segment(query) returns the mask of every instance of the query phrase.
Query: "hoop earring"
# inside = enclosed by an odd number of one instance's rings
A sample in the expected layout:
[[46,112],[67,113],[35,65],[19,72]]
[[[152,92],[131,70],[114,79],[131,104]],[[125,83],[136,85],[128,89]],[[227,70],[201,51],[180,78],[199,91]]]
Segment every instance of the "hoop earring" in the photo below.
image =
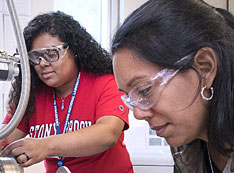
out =
[[212,99],[213,97],[214,92],[213,87],[210,88],[211,92],[211,96],[209,97],[204,96],[204,90],[208,87],[206,85],[202,88],[201,93],[201,95],[204,100],[208,101]]

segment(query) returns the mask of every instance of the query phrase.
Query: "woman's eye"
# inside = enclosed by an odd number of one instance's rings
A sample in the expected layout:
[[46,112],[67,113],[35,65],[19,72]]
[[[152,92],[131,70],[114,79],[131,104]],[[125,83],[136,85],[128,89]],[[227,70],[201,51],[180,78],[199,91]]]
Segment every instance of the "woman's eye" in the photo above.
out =
[[148,96],[150,93],[152,86],[150,86],[144,89],[138,90],[138,95],[144,97]]
[[46,52],[46,53],[48,57],[49,58],[54,59],[52,58],[57,58],[58,55],[57,50],[50,50]]

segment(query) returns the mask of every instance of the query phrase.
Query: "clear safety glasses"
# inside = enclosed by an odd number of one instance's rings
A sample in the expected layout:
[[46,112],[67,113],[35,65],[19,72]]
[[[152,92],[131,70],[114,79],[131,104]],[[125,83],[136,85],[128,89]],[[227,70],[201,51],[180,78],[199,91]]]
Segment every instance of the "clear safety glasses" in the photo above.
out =
[[31,65],[39,65],[41,60],[43,59],[44,61],[49,62],[49,63],[58,61],[59,59],[64,57],[69,47],[68,44],[62,44],[62,45],[47,47],[48,48],[43,48],[35,49],[29,52],[28,53],[29,60]]
[[[146,81],[139,84],[135,86],[129,91],[127,95],[126,94],[121,96],[121,98],[126,105],[130,110],[133,110],[133,107],[137,107],[143,110],[148,110],[158,102],[161,92],[166,84],[177,74],[180,69],[163,69],[155,75]],[[184,57],[174,64],[180,65],[182,63],[188,63],[191,59],[191,58],[194,53],[194,52]]]
[[133,110],[134,105],[135,106],[143,110],[147,110],[151,108],[154,104],[156,104],[160,96],[160,94],[162,90],[167,83],[179,70],[180,69],[175,70],[167,69],[163,69],[163,70],[159,72],[154,76],[147,81],[144,82],[139,84],[134,87],[129,91],[128,95],[122,95],[121,98],[127,107],[131,110]]

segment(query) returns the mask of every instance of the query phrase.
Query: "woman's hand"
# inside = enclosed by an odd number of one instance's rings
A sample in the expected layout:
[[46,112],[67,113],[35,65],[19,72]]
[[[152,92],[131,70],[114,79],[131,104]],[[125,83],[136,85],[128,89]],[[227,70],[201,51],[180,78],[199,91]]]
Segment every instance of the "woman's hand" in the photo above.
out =
[[5,157],[12,156],[10,157],[15,157],[16,161],[24,167],[27,167],[39,162],[43,161],[48,155],[47,143],[42,141],[44,140],[43,139],[27,138],[22,138],[24,139],[17,140],[13,142],[6,147],[5,147],[3,151],[1,151],[1,156]]
[[15,157],[18,163],[22,165],[23,167],[27,167],[44,160],[49,156],[75,157],[81,157],[93,155],[104,151],[115,145],[118,140],[125,125],[124,121],[117,117],[111,115],[107,115],[98,119],[94,125],[75,131],[63,134],[55,135],[40,139],[36,138],[25,138],[17,140],[9,144],[1,153],[2,156],[10,156]]

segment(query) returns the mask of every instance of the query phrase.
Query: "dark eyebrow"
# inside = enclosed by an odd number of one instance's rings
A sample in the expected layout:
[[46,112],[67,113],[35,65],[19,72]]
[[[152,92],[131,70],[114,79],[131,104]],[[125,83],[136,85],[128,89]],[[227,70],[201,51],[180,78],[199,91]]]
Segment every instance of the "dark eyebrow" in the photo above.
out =
[[[146,76],[137,76],[133,78],[127,83],[127,87],[132,87],[133,83],[137,80],[142,79]],[[126,95],[129,94],[125,91],[119,88],[118,90],[126,94]]]
[[129,87],[132,87],[133,83],[137,80],[142,79],[146,76],[137,76],[133,78],[127,83],[128,88]]

